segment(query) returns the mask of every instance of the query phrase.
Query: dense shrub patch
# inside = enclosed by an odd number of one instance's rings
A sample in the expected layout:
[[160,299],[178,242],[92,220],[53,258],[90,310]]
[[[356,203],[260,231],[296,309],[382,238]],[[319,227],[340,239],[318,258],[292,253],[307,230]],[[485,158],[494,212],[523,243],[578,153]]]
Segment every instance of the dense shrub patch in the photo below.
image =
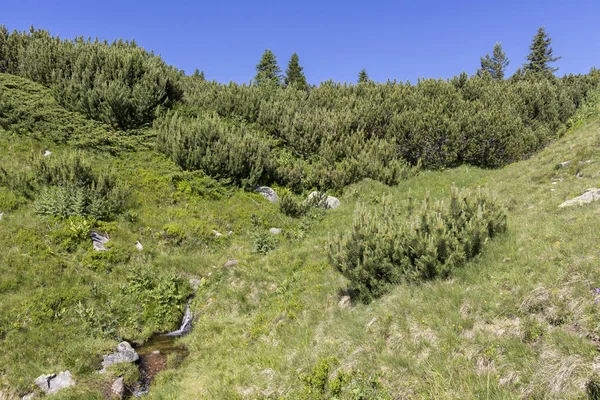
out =
[[361,301],[368,301],[383,294],[393,285],[405,281],[419,281],[448,276],[467,261],[480,253],[487,240],[506,230],[506,212],[488,192],[482,189],[475,191],[461,191],[453,187],[450,202],[432,202],[427,198],[419,205],[414,205],[411,197],[405,210],[392,203],[391,198],[384,198],[378,207],[371,209],[359,204],[351,230],[333,239],[329,246],[329,260],[350,281],[350,289]]

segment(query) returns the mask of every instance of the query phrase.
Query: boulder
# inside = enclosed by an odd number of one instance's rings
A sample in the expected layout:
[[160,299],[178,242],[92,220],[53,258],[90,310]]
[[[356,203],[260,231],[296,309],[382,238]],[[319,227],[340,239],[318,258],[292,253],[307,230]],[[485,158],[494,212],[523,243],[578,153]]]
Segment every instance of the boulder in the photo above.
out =
[[327,209],[334,209],[340,206],[340,201],[338,198],[328,195],[326,196],[320,192],[314,191],[309,194],[306,200],[307,203],[315,202],[315,199],[321,197],[318,201],[318,206]]
[[230,259],[226,261],[223,266],[226,267],[231,267],[236,265],[240,262],[238,260],[234,259]]
[[102,361],[103,371],[108,367],[114,364],[124,362],[136,362],[139,358],[139,356],[135,350],[131,346],[128,342],[124,341],[117,346],[117,352],[104,356]]
[[555,168],[558,169],[560,169],[568,167],[572,162],[572,160],[566,160],[568,161],[561,162],[557,164]]
[[123,397],[125,387],[124,386],[124,377],[120,377],[114,381],[111,387],[111,390],[113,394],[119,398]]
[[596,188],[592,188],[586,190],[582,195],[566,201],[558,206],[560,208],[586,204],[600,199],[600,189]]
[[278,200],[278,196],[274,190],[272,188],[264,186],[257,186],[255,189],[256,192],[259,193],[269,201],[275,204]]
[[71,374],[70,371],[64,371],[57,374],[42,375],[35,379],[34,383],[44,392],[48,394],[53,394],[65,388],[70,387],[75,385],[76,383]]
[[281,234],[282,230],[280,228],[276,228],[272,227],[274,228],[270,228],[269,232],[274,235],[276,235]]
[[91,234],[92,244],[93,242],[93,247],[95,251],[105,251],[109,250],[103,245],[108,242],[109,242],[109,238],[98,234],[96,232],[92,232]]
[[190,286],[194,289],[192,290],[197,291],[198,289],[202,284],[202,280],[197,278],[190,278],[189,280]]

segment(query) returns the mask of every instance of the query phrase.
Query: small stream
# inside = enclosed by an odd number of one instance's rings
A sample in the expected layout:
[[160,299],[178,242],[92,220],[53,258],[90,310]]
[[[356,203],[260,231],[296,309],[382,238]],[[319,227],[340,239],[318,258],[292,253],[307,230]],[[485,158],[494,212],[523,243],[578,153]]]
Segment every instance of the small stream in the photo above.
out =
[[190,353],[184,345],[176,344],[176,340],[180,337],[190,332],[192,328],[193,315],[190,309],[190,303],[188,302],[180,327],[178,330],[164,334],[156,334],[142,345],[135,348],[140,358],[139,367],[141,378],[139,382],[131,389],[132,397],[140,397],[148,393],[149,387],[151,382],[156,375],[168,367],[168,359],[177,365]]

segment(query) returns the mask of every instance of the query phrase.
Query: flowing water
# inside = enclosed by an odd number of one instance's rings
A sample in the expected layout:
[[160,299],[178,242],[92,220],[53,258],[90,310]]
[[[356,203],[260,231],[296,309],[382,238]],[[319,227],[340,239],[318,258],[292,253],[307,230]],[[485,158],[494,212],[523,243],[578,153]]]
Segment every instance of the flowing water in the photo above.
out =
[[164,334],[159,334],[155,335],[142,345],[136,348],[140,361],[139,367],[141,375],[140,381],[132,391],[133,397],[139,397],[147,393],[151,381],[157,374],[168,367],[167,362],[168,359],[177,364],[187,356],[189,352],[185,346],[176,343],[177,338],[186,334],[192,329],[193,316],[190,309],[190,303],[188,303],[186,310],[179,329],[175,331]]

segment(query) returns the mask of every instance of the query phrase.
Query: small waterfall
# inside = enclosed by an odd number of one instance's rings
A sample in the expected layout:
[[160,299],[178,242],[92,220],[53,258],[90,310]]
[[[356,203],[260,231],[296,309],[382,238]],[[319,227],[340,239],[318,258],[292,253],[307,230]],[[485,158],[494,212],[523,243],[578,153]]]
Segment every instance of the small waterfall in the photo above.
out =
[[191,301],[189,301],[186,306],[185,312],[179,329],[175,331],[167,333],[166,336],[182,336],[189,332],[192,328],[193,316],[190,306]]

